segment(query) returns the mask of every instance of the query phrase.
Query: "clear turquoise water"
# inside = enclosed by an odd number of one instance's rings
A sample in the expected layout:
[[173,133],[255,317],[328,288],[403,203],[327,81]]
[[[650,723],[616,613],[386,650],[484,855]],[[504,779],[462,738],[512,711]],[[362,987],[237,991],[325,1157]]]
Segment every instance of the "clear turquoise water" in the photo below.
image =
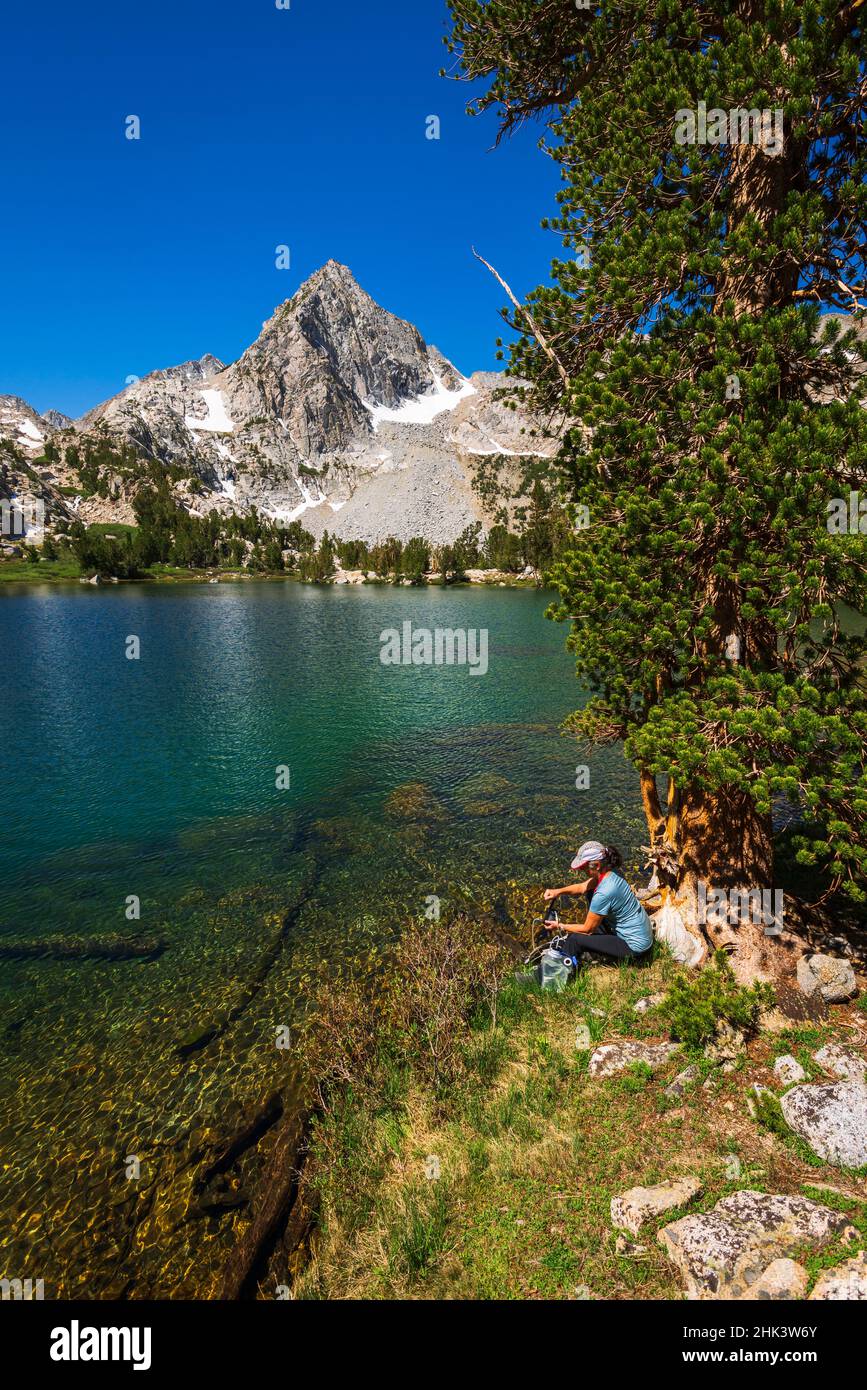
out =
[[[45,1278],[50,1293],[207,1296],[246,1218],[243,1208],[203,1222],[189,1219],[191,1173],[201,1136],[224,1132],[239,1108],[285,1080],[293,1058],[274,1046],[274,1028],[294,1023],[321,972],[370,959],[431,896],[497,904],[510,881],[527,886],[564,879],[571,850],[592,833],[634,855],[643,833],[634,775],[617,749],[584,758],[557,726],[580,699],[562,629],[545,621],[542,594],[492,589],[315,588],[286,583],[0,589],[0,699],[7,752],[4,831],[0,845],[0,942],[48,937],[160,936],[166,950],[153,960],[14,960],[2,962],[0,1099],[6,1274]],[[382,666],[379,634],[408,620],[416,627],[487,628],[489,672],[473,677],[467,668]],[[185,1056],[177,1049],[214,1020],[222,1020],[212,1041]],[[142,1159],[142,1180],[126,1181],[122,1159],[132,1152]],[[590,788],[575,790],[575,765],[589,763]],[[128,896],[141,899],[141,920],[125,919]],[[124,656],[128,636],[140,638],[141,660]],[[290,790],[274,785],[279,765],[291,768]]]

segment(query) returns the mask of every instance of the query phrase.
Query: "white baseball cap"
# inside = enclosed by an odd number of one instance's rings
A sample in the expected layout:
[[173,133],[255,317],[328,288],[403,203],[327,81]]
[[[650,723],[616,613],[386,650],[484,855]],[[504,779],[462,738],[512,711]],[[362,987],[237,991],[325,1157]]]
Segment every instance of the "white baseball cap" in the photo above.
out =
[[581,846],[571,864],[571,869],[578,869],[591,862],[604,860],[606,852],[606,847],[598,841],[588,841]]

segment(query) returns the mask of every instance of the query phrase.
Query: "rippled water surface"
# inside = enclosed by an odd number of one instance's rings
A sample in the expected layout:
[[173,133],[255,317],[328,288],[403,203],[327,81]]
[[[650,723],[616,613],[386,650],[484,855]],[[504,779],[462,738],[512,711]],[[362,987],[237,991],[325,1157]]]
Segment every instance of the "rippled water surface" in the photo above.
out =
[[[643,833],[634,775],[617,749],[592,756],[588,790],[574,789],[579,752],[557,726],[581,698],[561,629],[545,621],[543,595],[492,589],[322,589],[287,583],[0,589],[0,702],[6,746],[5,813],[0,849],[2,1205],[1,1275],[46,1279],[46,1296],[211,1296],[247,1222],[257,1173],[255,1149],[203,1196],[202,1159],[263,1094],[291,1090],[292,1050],[275,1047],[278,1028],[292,1028],[318,975],[370,961],[431,896],[493,901],[509,879],[528,884],[564,880],[570,851],[593,832],[634,853]],[[380,633],[409,621],[415,627],[488,630],[488,670],[381,665]],[[128,637],[140,639],[140,660],[126,659]],[[276,786],[280,767],[290,769],[290,787]]]

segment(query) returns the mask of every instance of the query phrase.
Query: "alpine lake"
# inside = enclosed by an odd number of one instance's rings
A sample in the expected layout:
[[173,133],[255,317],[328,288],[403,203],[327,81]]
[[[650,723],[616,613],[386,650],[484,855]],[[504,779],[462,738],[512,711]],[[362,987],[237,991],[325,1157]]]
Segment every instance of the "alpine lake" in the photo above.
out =
[[[590,835],[617,844],[633,866],[645,833],[635,775],[618,748],[585,757],[558,725],[583,698],[564,644],[566,630],[545,620],[546,596],[536,591],[483,588],[314,587],[290,582],[211,584],[0,587],[0,697],[7,753],[0,863],[0,1163],[2,1167],[2,1276],[44,1281],[46,1298],[212,1298],[249,1215],[244,1189],[257,1178],[254,1146],[222,1189],[202,1198],[201,1167],[220,1137],[238,1129],[253,1104],[273,1092],[296,1094],[292,1036],[321,978],[369,971],[372,989],[385,954],[409,919],[456,906],[498,913],[511,887],[526,892],[528,925],[546,883],[568,881],[570,854]],[[383,662],[382,633],[416,629],[487,632],[486,667]]]

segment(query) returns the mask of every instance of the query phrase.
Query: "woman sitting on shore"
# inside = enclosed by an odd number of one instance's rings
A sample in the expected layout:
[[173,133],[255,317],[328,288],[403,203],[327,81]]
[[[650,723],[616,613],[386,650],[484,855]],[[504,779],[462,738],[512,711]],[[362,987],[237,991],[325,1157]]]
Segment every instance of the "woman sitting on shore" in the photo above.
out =
[[570,933],[570,940],[561,947],[565,955],[578,957],[583,952],[623,959],[640,957],[650,949],[653,941],[652,929],[646,911],[619,871],[622,867],[622,857],[618,850],[590,840],[582,845],[571,865],[572,870],[587,868],[590,876],[584,881],[558,888],[545,889],[544,896],[546,902],[565,894],[575,895],[590,894],[589,908],[583,925],[557,922],[555,930]]

